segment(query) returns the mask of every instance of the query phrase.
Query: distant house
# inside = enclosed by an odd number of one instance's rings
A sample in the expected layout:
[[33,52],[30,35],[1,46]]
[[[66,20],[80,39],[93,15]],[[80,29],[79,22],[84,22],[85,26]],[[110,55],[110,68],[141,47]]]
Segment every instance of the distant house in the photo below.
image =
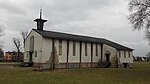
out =
[[4,59],[4,61],[23,61],[24,57],[22,52],[19,53],[19,57],[18,54],[18,53],[14,51],[13,52],[7,51],[9,52],[5,52]]
[[103,38],[98,38],[86,36],[76,35],[65,33],[51,31],[43,30],[44,21],[45,22],[48,20],[43,20],[40,15],[40,19],[37,18],[35,21],[37,22],[37,29],[32,29],[28,36],[27,37],[25,43],[25,51],[24,62],[32,62],[34,63],[33,67],[43,69],[66,68],[72,68],[91,67],[107,67],[102,65],[108,65],[109,63],[109,67],[123,67],[127,68],[128,67],[132,67],[133,63],[133,49],[127,47],[111,41]]
[[4,61],[11,61],[12,57],[11,52],[7,51],[9,52],[5,52],[4,59]]

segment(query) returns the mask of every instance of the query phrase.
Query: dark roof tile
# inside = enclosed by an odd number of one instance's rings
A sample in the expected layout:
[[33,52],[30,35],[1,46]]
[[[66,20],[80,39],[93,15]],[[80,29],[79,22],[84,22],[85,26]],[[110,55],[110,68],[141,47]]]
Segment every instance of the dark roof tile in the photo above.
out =
[[104,44],[106,44],[115,48],[119,50],[134,50],[130,48],[129,48],[114,42],[101,38],[98,38],[86,36],[76,35],[64,33],[57,32],[51,31],[47,31],[43,30],[42,32],[42,30],[32,29],[44,37],[51,38],[61,39],[68,40],[77,41],[90,42]]

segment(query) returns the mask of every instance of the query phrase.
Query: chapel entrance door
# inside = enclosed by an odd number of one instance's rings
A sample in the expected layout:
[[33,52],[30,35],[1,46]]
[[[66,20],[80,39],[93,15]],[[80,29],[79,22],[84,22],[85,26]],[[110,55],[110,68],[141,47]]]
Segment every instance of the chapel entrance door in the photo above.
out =
[[127,69],[127,63],[123,63],[125,69],[126,67]]
[[110,54],[106,54],[106,61],[109,62],[110,62]]
[[29,53],[29,62],[32,62],[32,54],[34,53],[30,52]]

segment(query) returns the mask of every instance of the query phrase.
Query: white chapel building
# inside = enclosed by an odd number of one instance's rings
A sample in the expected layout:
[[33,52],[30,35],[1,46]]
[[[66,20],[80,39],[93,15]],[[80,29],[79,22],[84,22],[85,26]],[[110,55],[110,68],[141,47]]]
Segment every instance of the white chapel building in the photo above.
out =
[[125,68],[132,67],[133,63],[133,49],[127,47],[111,41],[103,38],[98,38],[86,36],[76,35],[66,33],[50,31],[46,30],[43,29],[44,23],[48,20],[43,20],[40,14],[40,18],[35,19],[34,21],[37,22],[37,29],[32,29],[28,35],[25,41],[25,51],[24,62],[27,63],[33,63],[33,67],[35,68],[42,69],[47,69],[66,68],[85,68],[100,67],[104,68],[105,67],[123,67]]

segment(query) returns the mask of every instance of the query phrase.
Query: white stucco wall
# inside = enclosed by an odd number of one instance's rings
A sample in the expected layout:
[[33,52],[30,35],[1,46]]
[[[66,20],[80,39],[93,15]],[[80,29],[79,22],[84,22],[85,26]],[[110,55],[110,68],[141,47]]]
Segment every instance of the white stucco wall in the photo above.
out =
[[[45,63],[45,62],[49,61],[52,51],[52,39],[48,38],[43,38],[42,41],[42,50],[41,55],[42,55],[40,59],[39,59],[41,63]],[[41,61],[41,59],[42,59],[42,60]]]
[[[120,63],[133,63],[133,52],[131,51],[125,51],[121,50],[120,52],[121,54],[120,58],[119,56]],[[124,55],[124,51],[126,54],[126,58]],[[129,53],[127,52],[130,52],[130,56],[129,58]],[[119,50],[118,53],[119,55]]]
[[96,56],[96,45],[97,44],[93,43],[93,62],[98,62],[101,58],[101,46],[102,45],[98,44],[98,56]]
[[69,53],[68,62],[71,63],[79,63],[80,61],[80,42],[75,42],[76,48],[75,52],[76,50],[75,55],[74,57],[73,54],[73,41],[69,41]]
[[[24,52],[25,50],[24,62],[29,62],[29,53],[28,53],[30,49],[30,37],[34,36],[34,51],[32,57],[32,61],[35,62],[39,62],[39,60],[37,60],[41,57],[41,53],[40,53],[42,49],[41,50],[42,46],[42,36],[33,30],[32,30],[27,37],[25,43],[25,48]],[[37,52],[37,57],[35,57],[35,52]]]
[[89,43],[87,43],[87,56],[85,56],[85,42],[82,42],[82,50],[81,61],[82,63],[87,62],[91,62],[91,44]]
[[106,61],[106,55],[105,55],[108,50],[110,53],[110,60],[111,62],[111,58],[117,55],[117,51],[116,48],[114,48],[105,44],[103,44],[103,59],[102,57],[103,60],[101,61]]
[[62,40],[62,55],[59,55],[59,40],[57,40],[59,39],[55,40],[55,46],[57,50],[58,60],[59,58],[59,63],[66,63],[67,61],[67,41],[66,40]]

